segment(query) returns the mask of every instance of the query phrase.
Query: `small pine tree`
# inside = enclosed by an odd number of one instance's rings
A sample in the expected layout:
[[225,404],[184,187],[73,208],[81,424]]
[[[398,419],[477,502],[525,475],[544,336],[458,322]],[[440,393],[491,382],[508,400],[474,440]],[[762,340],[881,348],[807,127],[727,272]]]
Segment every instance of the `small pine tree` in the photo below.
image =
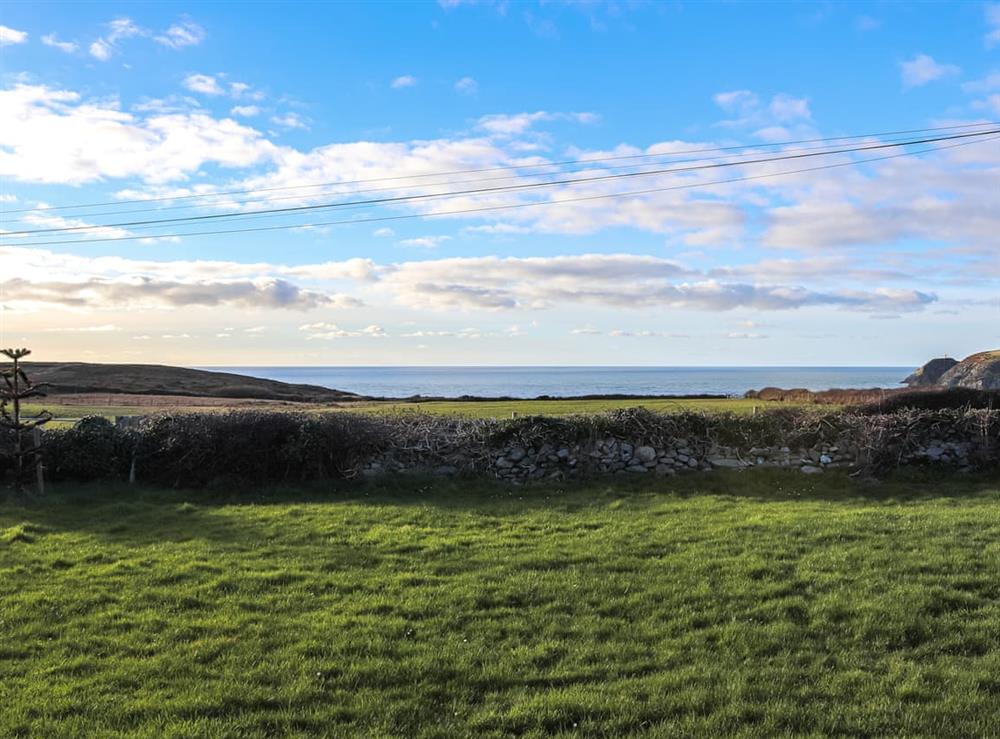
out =
[[21,360],[31,352],[25,348],[0,350],[0,354],[10,359],[13,365],[0,371],[3,382],[0,386],[0,427],[9,430],[13,436],[13,458],[16,483],[23,492],[27,472],[31,467],[30,461],[38,461],[37,456],[40,452],[34,445],[26,449],[25,440],[26,435],[51,420],[52,416],[48,411],[43,411],[31,416],[25,416],[22,412],[22,402],[30,398],[43,397],[42,384],[33,384],[21,366]]

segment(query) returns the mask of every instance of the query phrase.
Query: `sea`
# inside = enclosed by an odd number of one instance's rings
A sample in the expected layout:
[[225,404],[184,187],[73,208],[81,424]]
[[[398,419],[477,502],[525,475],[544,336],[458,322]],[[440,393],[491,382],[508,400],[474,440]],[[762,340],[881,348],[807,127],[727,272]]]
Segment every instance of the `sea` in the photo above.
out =
[[742,396],[747,390],[773,387],[824,390],[834,388],[895,388],[912,371],[913,367],[686,367],[616,366],[288,366],[199,367],[208,370],[223,371],[292,383],[310,384],[369,396],[398,398],[415,396],[448,397],[466,396],[532,398],[540,396],[562,396],[626,394],[631,395],[696,395],[703,394]]

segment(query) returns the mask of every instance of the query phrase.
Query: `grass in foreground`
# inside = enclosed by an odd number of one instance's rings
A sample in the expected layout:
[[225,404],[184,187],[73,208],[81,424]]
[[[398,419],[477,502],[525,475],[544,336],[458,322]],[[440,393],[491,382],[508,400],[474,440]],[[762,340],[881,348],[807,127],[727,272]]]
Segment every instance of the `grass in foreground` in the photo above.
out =
[[397,482],[236,496],[126,489],[64,489],[32,508],[0,503],[0,736],[616,736],[833,735],[988,736],[1000,723],[1000,483],[967,479],[896,480],[871,487],[832,474],[819,479],[758,470],[745,474],[512,489],[480,482]]

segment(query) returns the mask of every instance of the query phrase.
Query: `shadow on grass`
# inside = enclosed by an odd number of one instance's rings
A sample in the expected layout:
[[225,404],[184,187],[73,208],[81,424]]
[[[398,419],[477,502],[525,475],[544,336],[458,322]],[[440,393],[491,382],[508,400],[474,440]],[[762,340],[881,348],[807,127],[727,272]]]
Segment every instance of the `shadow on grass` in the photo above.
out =
[[219,512],[233,506],[289,506],[281,515],[291,524],[304,506],[349,504],[384,508],[423,507],[450,513],[473,513],[488,518],[505,518],[542,510],[565,513],[596,509],[624,500],[641,505],[670,500],[712,498],[721,501],[774,504],[903,505],[943,499],[957,502],[982,497],[1000,501],[1000,475],[972,475],[936,470],[906,469],[884,479],[855,479],[840,471],[812,477],[790,470],[763,469],[743,472],[719,471],[668,478],[624,475],[579,481],[550,481],[515,486],[481,478],[437,479],[397,476],[374,481],[334,481],[288,486],[210,488],[202,490],[174,490],[116,484],[59,485],[44,497],[22,505],[10,497],[0,504],[0,533],[28,524],[46,531],[86,531],[123,544],[147,544],[150,540],[176,542],[203,539],[230,542],[261,537],[265,525],[242,523]]

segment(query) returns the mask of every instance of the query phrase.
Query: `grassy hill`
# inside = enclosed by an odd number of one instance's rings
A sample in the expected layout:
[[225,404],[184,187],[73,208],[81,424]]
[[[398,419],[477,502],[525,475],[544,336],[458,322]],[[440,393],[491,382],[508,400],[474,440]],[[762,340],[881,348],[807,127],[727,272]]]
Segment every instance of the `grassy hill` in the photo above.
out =
[[53,395],[102,393],[115,394],[207,397],[305,402],[329,402],[347,400],[360,397],[354,394],[311,385],[287,383],[229,373],[150,364],[105,364],[70,362],[61,363],[27,362],[23,365],[33,381],[49,383],[48,394]]

